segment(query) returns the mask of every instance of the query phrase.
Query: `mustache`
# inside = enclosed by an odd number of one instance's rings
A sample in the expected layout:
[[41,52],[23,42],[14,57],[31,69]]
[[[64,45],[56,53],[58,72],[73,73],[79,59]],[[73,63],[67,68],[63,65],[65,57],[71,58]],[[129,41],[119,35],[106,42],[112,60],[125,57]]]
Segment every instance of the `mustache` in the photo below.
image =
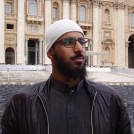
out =
[[85,59],[85,56],[84,55],[79,53],[80,54],[77,54],[71,57],[72,60],[74,60],[78,58],[82,58]]

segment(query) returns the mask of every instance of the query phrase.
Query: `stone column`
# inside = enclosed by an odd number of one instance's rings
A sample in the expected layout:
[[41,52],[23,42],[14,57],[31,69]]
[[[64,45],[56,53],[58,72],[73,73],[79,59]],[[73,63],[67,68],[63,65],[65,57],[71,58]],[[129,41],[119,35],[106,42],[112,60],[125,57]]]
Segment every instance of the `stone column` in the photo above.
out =
[[1,8],[0,15],[0,63],[5,63],[5,55],[4,44],[5,44],[4,40],[5,36],[3,35],[5,35],[4,24],[5,20],[4,15],[5,8],[4,10],[4,0],[0,0],[0,10]]
[[72,0],[71,7],[71,20],[72,20],[76,22],[77,20],[76,16],[77,17],[76,9],[77,11],[76,6],[76,0]]
[[63,19],[69,19],[69,14],[70,16],[69,9],[69,0],[63,0]]
[[45,47],[45,43],[43,39],[42,46],[42,63],[44,66],[45,62],[45,56],[47,56],[46,53]]
[[[100,39],[100,24],[99,26],[100,22],[100,6],[99,8],[100,4],[98,1],[94,1],[93,4],[93,51],[96,52],[100,52],[100,44],[101,46]],[[97,55],[93,55],[93,64],[94,66],[98,66],[98,61],[99,63],[98,59],[98,56]]]
[[125,4],[124,6],[122,2],[120,3],[115,4],[115,21],[116,19],[115,26],[115,66],[125,67],[125,8],[124,10],[125,6]]
[[[45,33],[46,31],[46,30],[51,23],[52,23],[51,20],[51,8],[52,10],[51,5],[51,0],[45,0],[45,5],[44,3],[45,7],[45,14],[44,12],[45,16]],[[45,60],[44,63],[47,64],[51,64],[51,62],[47,56],[46,51],[46,43],[45,46],[45,52],[44,57],[45,55],[44,60]]]
[[28,39],[26,39],[25,42],[25,56],[26,64],[28,64]]
[[125,62],[125,66],[128,67],[128,53],[129,41],[126,41],[125,44],[125,60],[126,58]]
[[25,31],[25,25],[24,27],[25,23],[25,16],[24,9],[25,11],[24,6],[24,0],[18,0],[18,16],[17,31],[17,64],[24,64],[25,60],[24,51],[25,35],[24,37]]
[[39,57],[38,55],[39,51],[38,43],[39,42],[35,41],[35,65],[36,65],[40,62],[37,60],[39,60],[38,56]]
[[39,43],[39,64],[42,65],[42,42],[43,42],[40,38]]

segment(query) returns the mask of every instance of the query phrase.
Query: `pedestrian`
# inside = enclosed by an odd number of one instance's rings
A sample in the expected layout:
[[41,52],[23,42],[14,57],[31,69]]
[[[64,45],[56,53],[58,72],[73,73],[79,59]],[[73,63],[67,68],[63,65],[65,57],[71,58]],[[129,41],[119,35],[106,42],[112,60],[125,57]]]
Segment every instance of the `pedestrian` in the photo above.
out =
[[84,33],[79,25],[74,22],[74,21],[66,19],[62,19],[55,22],[48,27],[45,37],[46,41],[46,49],[48,58],[51,60],[52,66],[52,72],[50,76],[47,81],[25,87],[17,92],[12,98],[7,105],[4,113],[2,119],[2,134],[132,134],[131,130],[131,126],[127,112],[121,98],[114,89],[108,86],[91,81],[86,79],[86,63],[85,48],[89,43],[90,40],[84,36]]

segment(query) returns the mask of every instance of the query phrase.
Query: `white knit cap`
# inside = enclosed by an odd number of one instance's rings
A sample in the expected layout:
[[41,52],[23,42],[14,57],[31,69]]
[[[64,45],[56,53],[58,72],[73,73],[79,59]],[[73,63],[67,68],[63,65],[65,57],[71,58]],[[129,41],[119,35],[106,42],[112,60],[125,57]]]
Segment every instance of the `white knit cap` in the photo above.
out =
[[50,48],[51,48],[53,44],[59,37],[68,32],[72,32],[74,31],[82,33],[84,35],[83,31],[79,25],[73,21],[72,20],[64,19],[63,20],[59,20],[50,25],[46,31],[45,37],[46,43],[46,52],[48,52]]

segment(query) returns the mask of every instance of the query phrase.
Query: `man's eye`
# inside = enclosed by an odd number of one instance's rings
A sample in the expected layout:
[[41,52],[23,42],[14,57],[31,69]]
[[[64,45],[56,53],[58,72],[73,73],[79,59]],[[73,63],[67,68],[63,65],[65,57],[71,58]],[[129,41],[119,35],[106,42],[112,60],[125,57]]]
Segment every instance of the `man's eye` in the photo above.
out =
[[74,42],[73,39],[69,38],[71,39],[67,39],[63,42],[67,44],[72,44]]

